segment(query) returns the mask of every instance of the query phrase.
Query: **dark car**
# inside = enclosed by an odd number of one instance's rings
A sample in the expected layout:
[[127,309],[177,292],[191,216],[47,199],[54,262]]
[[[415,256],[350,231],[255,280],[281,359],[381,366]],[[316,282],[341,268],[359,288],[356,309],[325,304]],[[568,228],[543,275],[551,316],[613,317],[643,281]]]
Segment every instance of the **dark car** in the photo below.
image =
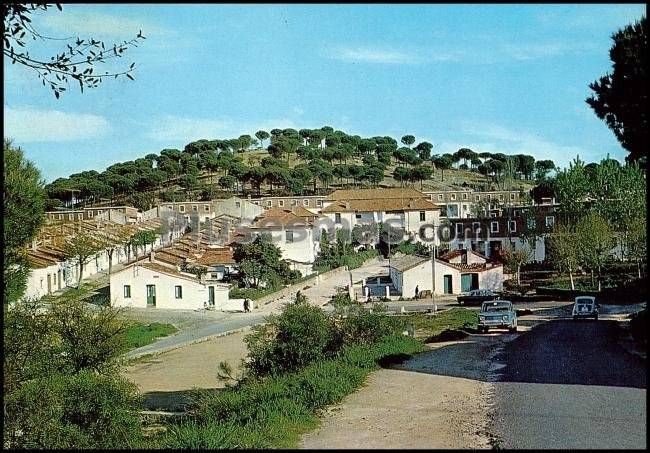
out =
[[466,294],[460,295],[456,298],[459,305],[479,305],[486,301],[496,300],[499,296],[497,293],[491,290],[483,289],[479,289],[477,290],[473,290]]

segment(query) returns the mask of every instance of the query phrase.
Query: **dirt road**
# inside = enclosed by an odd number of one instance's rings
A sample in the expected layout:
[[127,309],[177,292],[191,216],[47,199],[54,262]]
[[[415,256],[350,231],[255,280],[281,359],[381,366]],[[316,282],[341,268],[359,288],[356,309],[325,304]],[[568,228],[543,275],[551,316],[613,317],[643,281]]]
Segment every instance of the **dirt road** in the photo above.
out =
[[187,392],[193,388],[222,388],[225,384],[217,378],[217,366],[222,361],[227,361],[237,373],[242,359],[246,356],[247,350],[243,338],[248,332],[247,328],[245,331],[211,339],[206,341],[189,345],[157,355],[125,368],[122,374],[128,379],[135,383],[145,398],[145,405],[148,409],[175,410],[181,409],[186,400]]
[[486,433],[488,404],[493,384],[488,380],[491,373],[491,357],[496,354],[496,345],[501,343],[490,335],[465,340],[427,345],[432,349],[405,362],[397,369],[382,369],[373,373],[364,387],[344,400],[342,404],[331,409],[322,417],[322,427],[303,437],[301,448],[311,449],[328,448],[424,448],[431,449],[454,448],[490,448],[490,436]]

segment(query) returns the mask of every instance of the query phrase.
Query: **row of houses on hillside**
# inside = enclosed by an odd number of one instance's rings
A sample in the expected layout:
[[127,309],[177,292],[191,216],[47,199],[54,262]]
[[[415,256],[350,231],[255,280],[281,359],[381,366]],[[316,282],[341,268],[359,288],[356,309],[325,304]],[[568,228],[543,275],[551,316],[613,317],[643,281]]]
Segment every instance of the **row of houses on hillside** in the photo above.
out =
[[[124,264],[147,252],[149,249],[162,247],[168,238],[159,233],[163,225],[162,219],[154,219],[144,222],[123,224],[95,219],[44,226],[28,248],[26,254],[30,269],[23,299],[38,299],[44,296],[77,284],[79,280],[108,270],[117,264]],[[64,249],[65,242],[80,234],[88,234],[102,244],[102,249],[91,257],[83,266],[83,272],[77,258],[66,256]],[[129,244],[125,241],[139,231],[153,231],[157,233],[154,244],[147,246],[137,246]],[[181,237],[181,229],[169,232],[173,238]]]
[[109,206],[105,207],[89,207],[72,210],[67,210],[63,209],[54,211],[49,211],[45,213],[46,223],[51,224],[72,223],[80,221],[98,220],[101,221],[109,221],[123,225],[129,223],[136,223],[141,220],[142,215],[135,207],[127,206]]

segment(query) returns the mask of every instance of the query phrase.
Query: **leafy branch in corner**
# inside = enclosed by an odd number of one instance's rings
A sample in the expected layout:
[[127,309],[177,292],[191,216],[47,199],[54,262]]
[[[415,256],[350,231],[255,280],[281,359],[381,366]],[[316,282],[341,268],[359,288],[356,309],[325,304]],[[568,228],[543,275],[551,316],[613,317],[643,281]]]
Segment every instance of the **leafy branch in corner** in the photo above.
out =
[[[18,63],[35,71],[44,86],[49,86],[57,99],[69,86],[70,78],[79,84],[81,92],[86,88],[96,88],[106,78],[126,77],[133,81],[134,62],[127,69],[118,72],[96,71],[95,63],[102,63],[115,58],[122,58],[124,52],[131,47],[138,47],[138,42],[145,39],[141,29],[134,39],[110,45],[94,38],[82,39],[78,37],[56,38],[42,35],[33,25],[30,16],[37,11],[46,11],[54,5],[41,3],[22,4],[9,3],[1,5],[4,15],[3,53],[14,64]],[[47,60],[32,56],[27,49],[27,41],[30,37],[34,40],[75,41],[67,44],[64,50]],[[62,11],[61,5],[56,3],[57,10]]]

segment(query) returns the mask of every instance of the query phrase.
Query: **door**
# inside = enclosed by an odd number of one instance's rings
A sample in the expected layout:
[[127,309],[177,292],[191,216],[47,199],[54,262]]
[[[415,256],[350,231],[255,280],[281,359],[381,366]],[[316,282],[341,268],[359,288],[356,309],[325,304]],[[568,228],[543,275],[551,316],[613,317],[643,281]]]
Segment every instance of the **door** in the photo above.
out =
[[472,276],[471,280],[471,289],[474,290],[479,289],[479,275],[478,273],[474,273],[470,275]]
[[209,298],[208,302],[209,306],[214,306],[215,300],[215,291],[214,286],[209,286],[208,288],[209,294]]
[[62,281],[62,273],[60,269],[58,272],[57,285],[58,283],[58,290],[61,290],[62,284],[61,279]]
[[51,274],[47,274],[47,293],[50,294],[51,294],[52,290]]
[[452,294],[452,275],[445,275],[443,276],[444,290],[444,294]]
[[471,291],[472,287],[472,274],[461,274],[461,292],[465,293]]
[[155,285],[146,285],[147,302],[147,306],[151,306],[155,307],[156,306],[156,302]]

